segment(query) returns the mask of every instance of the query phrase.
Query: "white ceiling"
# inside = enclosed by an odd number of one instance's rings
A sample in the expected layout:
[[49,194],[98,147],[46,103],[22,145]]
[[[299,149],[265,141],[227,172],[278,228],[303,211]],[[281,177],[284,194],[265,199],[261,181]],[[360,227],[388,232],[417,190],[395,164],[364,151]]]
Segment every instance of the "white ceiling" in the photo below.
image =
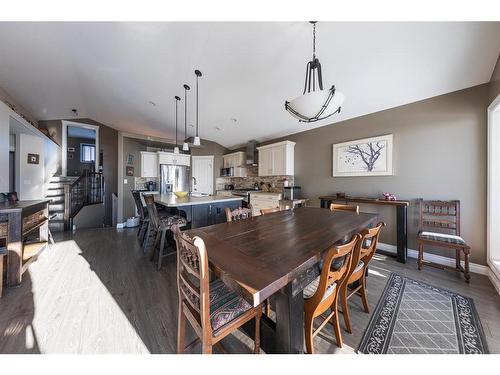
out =
[[[72,118],[71,108],[77,108],[79,117],[88,117],[124,131],[162,137],[174,137],[174,94],[183,97],[182,85],[187,82],[192,88],[189,97],[188,124],[194,124],[194,69],[199,68],[203,74],[200,84],[200,118],[201,136],[229,147],[240,145],[251,139],[264,140],[321,126],[488,82],[498,57],[500,48],[500,23],[471,22],[467,23],[319,23],[317,27],[317,54],[322,64],[325,86],[333,84],[347,96],[341,114],[314,124],[301,124],[284,111],[284,101],[302,94],[306,63],[311,57],[311,26],[306,22],[266,23],[169,22],[165,23],[0,23],[0,85],[15,99],[40,119]],[[179,123],[183,126],[183,109],[181,105]],[[189,127],[189,135],[193,135],[194,128]]]

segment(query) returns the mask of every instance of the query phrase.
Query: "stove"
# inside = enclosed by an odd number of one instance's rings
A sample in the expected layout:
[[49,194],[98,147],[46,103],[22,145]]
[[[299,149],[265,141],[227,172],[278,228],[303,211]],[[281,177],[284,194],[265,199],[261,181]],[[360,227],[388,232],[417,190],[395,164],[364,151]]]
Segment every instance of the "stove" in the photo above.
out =
[[250,203],[250,193],[254,192],[258,192],[262,190],[258,189],[235,189],[233,190],[232,191],[232,195],[237,196],[244,197],[244,200],[242,200],[248,204]]

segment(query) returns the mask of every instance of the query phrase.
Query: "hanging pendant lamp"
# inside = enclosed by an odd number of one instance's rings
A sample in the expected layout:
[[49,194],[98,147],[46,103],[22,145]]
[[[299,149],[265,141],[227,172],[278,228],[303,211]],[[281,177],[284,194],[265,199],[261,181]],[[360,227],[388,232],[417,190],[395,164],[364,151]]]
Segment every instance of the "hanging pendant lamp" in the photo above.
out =
[[285,101],[285,109],[293,116],[301,122],[313,122],[324,119],[331,116],[336,113],[340,113],[341,107],[344,100],[344,95],[340,92],[336,90],[334,84],[329,90],[323,90],[323,86],[321,66],[319,60],[316,56],[316,21],[309,22],[313,25],[313,59],[307,63],[305,83],[304,88],[303,95],[290,101]]
[[193,145],[196,146],[200,146],[201,144],[200,138],[199,135],[199,105],[198,84],[198,80],[202,75],[201,71],[197,70],[195,70],[196,80],[196,136],[195,134]]
[[190,90],[190,87],[186,84],[183,85],[185,92],[185,110],[184,117],[185,125],[184,142],[182,148],[183,151],[189,151],[189,146],[187,142],[187,91]]
[[179,154],[178,139],[178,102],[182,99],[178,96],[175,96],[175,125],[176,129],[175,134],[175,143],[174,154]]

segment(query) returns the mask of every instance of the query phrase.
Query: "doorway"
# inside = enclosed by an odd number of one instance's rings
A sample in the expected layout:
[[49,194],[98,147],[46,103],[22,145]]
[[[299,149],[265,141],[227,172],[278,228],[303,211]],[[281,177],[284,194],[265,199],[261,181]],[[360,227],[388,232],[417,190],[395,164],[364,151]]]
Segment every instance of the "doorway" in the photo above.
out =
[[76,122],[62,121],[62,176],[80,176],[85,171],[93,172],[98,171],[100,151],[99,150],[99,127],[97,126],[84,124]]
[[500,278],[500,237],[497,232],[500,225],[500,94],[491,104],[488,108],[488,158],[487,162],[488,166],[487,189],[487,258],[488,264],[495,274]]
[[210,156],[192,156],[192,190],[194,193],[207,194],[213,195],[214,171],[213,167],[214,163],[214,155]]

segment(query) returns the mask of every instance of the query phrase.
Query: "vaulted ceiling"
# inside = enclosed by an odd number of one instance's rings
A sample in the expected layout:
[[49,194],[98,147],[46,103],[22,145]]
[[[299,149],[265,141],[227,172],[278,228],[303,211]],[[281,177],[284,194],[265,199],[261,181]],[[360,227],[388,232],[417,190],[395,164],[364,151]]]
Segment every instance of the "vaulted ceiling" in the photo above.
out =
[[[252,138],[261,141],[352,118],[488,82],[498,57],[500,48],[500,23],[475,22],[391,23],[319,23],[317,27],[317,54],[322,64],[325,86],[334,85],[347,96],[341,114],[313,124],[301,124],[284,111],[284,101],[302,94],[306,62],[311,58],[311,26],[306,22],[244,23],[200,22],[135,23],[91,23],[0,23],[0,86],[40,120],[72,118],[71,108],[78,108],[78,116],[93,119],[123,131],[170,138],[175,135],[174,108],[174,95],[184,96],[182,86],[185,82],[191,86],[188,98],[188,136],[194,133],[194,69],[201,69],[203,76],[200,81],[200,118],[201,136],[229,147],[239,146]],[[179,117],[182,130],[184,125],[183,106]]]

